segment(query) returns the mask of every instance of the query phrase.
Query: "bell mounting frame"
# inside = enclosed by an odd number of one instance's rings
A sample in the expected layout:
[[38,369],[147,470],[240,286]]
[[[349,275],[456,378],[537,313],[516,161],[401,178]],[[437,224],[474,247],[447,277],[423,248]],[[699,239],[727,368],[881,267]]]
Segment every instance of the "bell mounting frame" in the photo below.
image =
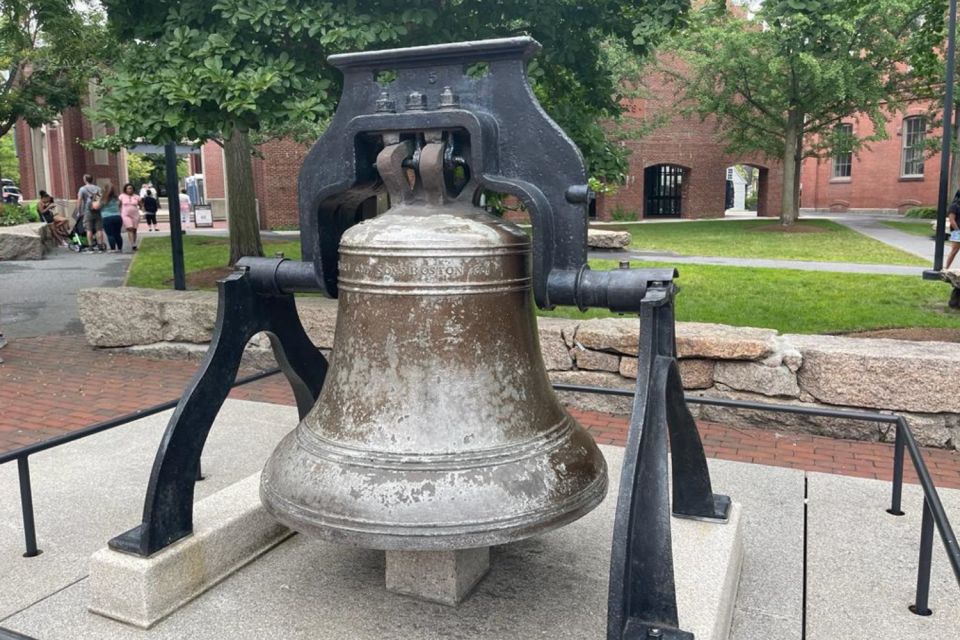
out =
[[[526,73],[527,63],[541,48],[530,36],[335,55],[328,60],[344,74],[342,98],[330,125],[305,158],[299,178],[299,210],[303,259],[313,262],[317,280],[329,296],[337,296],[337,248],[343,230],[377,213],[376,198],[384,190],[374,161],[382,147],[398,143],[403,136],[458,132],[470,140],[464,159],[471,173],[471,187],[515,196],[526,206],[533,226],[533,292],[539,308],[563,305],[610,307],[617,311],[638,311],[647,283],[643,273],[626,271],[587,273],[587,209],[591,199],[583,157],[573,142],[543,110],[531,90]],[[387,86],[377,81],[386,71],[396,75]]]

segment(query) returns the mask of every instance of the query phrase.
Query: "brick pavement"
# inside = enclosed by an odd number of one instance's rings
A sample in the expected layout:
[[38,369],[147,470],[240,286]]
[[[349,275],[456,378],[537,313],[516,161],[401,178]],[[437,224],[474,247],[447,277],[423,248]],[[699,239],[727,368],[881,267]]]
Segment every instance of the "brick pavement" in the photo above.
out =
[[[0,364],[0,453],[178,397],[198,363],[153,359],[89,348],[80,336],[46,336],[14,340],[3,350],[4,364]],[[700,430],[708,457],[887,480],[891,475],[892,445],[881,443],[853,441],[760,429],[699,423]],[[571,409],[571,413],[591,432],[600,444],[624,445],[628,417]],[[925,447],[924,456],[938,487],[960,488],[960,453]],[[232,390],[232,398],[293,405],[293,395],[282,378],[277,376]],[[916,482],[909,460],[906,465],[906,480]]]

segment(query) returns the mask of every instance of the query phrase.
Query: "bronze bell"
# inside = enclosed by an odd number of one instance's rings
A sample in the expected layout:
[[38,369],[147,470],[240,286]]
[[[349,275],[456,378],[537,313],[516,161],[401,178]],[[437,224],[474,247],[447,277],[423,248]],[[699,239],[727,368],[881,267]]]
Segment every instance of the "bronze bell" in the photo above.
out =
[[392,209],[346,230],[339,245],[339,311],[331,366],[316,406],[275,449],[262,474],[261,494],[268,511],[290,528],[341,543],[386,550],[450,550],[489,546],[540,534],[573,521],[593,509],[606,495],[606,463],[590,435],[560,406],[548,380],[539,348],[531,291],[530,240],[521,229],[474,206],[470,200],[478,185],[470,183],[458,195],[451,193],[449,167],[444,168],[444,142],[433,141],[418,150],[415,180],[409,177],[413,147],[409,141],[386,146],[375,164],[391,196]]

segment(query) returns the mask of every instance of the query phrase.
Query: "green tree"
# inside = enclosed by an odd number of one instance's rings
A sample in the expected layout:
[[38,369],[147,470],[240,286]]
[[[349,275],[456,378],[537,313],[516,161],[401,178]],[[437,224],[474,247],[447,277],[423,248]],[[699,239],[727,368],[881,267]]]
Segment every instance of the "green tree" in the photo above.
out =
[[[91,68],[87,61],[97,59],[102,43],[95,37],[86,40],[85,34],[95,35],[101,31],[96,14],[84,15],[76,10],[71,0],[0,0],[0,138],[5,138],[17,121],[22,118],[33,128],[54,121],[65,108],[78,104],[82,92],[86,90]],[[3,170],[9,173],[11,168],[4,163]]]
[[[149,182],[159,189],[165,187],[166,181],[166,175],[165,158],[163,154],[151,154],[129,153],[127,162],[128,176],[132,184],[138,188],[145,182]],[[178,156],[177,165],[177,176],[185,176],[188,170],[188,164],[186,159]]]
[[250,137],[293,135],[301,139],[316,139],[335,109],[340,89],[340,75],[324,61],[332,53],[524,34],[530,34],[544,44],[544,52],[529,68],[535,91],[546,109],[583,149],[593,175],[610,181],[622,178],[626,168],[625,152],[607,138],[598,122],[620,114],[615,84],[600,46],[608,38],[617,38],[639,54],[646,53],[664,32],[681,21],[690,0],[631,2],[624,0],[505,2],[498,0],[354,0],[342,3],[288,0],[103,0],[111,27],[126,45],[122,62],[105,80],[98,118],[115,124],[120,135],[107,143],[118,145],[138,138],[156,143],[185,139],[191,141],[220,140],[224,146],[230,207],[231,264],[241,256],[261,254],[254,202]]
[[12,135],[0,136],[0,177],[5,178],[9,178],[19,185],[20,176],[18,159],[16,153],[14,145],[14,140]]
[[[667,70],[677,82],[686,105],[702,117],[715,116],[721,133],[733,152],[760,152],[781,161],[783,169],[781,220],[785,226],[794,223],[798,215],[800,170],[803,157],[853,152],[872,141],[886,137],[885,125],[889,114],[917,92],[917,82],[903,62],[909,58],[913,34],[928,8],[929,0],[766,0],[755,17],[709,4],[691,17],[692,27],[672,41],[679,55]],[[851,136],[836,125],[856,114],[862,114],[873,124],[868,135],[855,131]]]
[[149,181],[151,174],[155,168],[155,163],[147,159],[144,154],[134,153],[130,153],[127,157],[127,171],[129,180],[138,188],[145,182]]

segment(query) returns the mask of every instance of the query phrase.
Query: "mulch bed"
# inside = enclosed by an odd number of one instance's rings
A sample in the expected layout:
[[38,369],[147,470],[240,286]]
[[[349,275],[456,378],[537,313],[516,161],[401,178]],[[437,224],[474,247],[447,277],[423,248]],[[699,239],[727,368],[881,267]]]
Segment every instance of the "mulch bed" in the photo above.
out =
[[[192,290],[203,289],[216,289],[218,281],[223,279],[232,273],[236,268],[223,265],[222,267],[215,267],[197,271],[186,274],[186,282],[187,288]],[[165,284],[173,285],[173,278],[165,280]]]

